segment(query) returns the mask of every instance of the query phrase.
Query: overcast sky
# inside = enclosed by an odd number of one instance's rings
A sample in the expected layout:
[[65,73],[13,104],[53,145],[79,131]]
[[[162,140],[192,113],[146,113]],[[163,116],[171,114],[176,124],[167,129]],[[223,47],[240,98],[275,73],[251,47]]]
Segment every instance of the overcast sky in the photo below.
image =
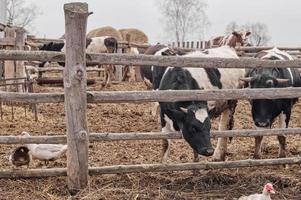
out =
[[[301,46],[301,11],[300,13],[301,4],[301,0],[207,0],[208,8],[207,12],[211,25],[206,35],[206,39],[223,34],[227,24],[232,21],[237,21],[238,24],[244,24],[250,22],[262,22],[267,24],[269,29],[269,33],[272,38],[271,44],[278,46]],[[89,5],[89,10],[95,13],[88,18],[88,31],[94,28],[110,25],[116,28],[137,28],[143,30],[148,36],[152,44],[162,40],[163,36],[163,32],[159,10],[156,4],[157,0],[85,0]],[[64,25],[63,4],[67,2],[73,2],[70,0],[26,0],[26,2],[31,2],[36,4],[41,10],[41,14],[36,21],[35,25],[37,35],[43,37],[45,36],[53,38],[60,37],[64,32]]]

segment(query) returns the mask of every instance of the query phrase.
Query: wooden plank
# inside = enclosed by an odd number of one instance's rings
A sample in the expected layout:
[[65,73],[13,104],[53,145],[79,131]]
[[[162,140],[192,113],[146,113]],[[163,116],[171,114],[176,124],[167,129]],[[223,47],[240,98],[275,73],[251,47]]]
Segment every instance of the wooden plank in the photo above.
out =
[[[235,49],[239,51],[252,52],[259,52],[259,51],[272,49],[275,47],[238,47]],[[301,47],[277,47],[278,49],[286,51],[300,51],[301,49]]]
[[109,174],[130,173],[137,173],[156,172],[179,171],[202,170],[206,170],[236,168],[255,167],[266,166],[270,166],[290,164],[301,164],[301,157],[295,157],[291,158],[272,159],[250,160],[252,159],[235,161],[219,162],[203,162],[193,163],[171,164],[152,164],[130,165],[122,165],[93,168],[89,169],[89,175]]
[[[191,67],[214,68],[275,68],[273,67],[281,68],[285,68],[289,67],[294,68],[301,68],[301,59],[287,61],[273,60],[263,60],[252,58],[243,58],[239,59],[227,58],[208,58],[182,57],[162,56],[141,55],[119,54],[87,54],[86,61],[90,64],[103,64],[124,65],[140,66],[141,65],[167,66],[182,67]],[[46,61],[44,60],[59,62],[64,62],[65,57],[63,53],[57,52],[33,51],[10,51],[0,50],[0,60],[18,60],[41,61]]]
[[14,46],[15,45],[15,41],[14,38],[0,38],[0,46]]
[[[16,65],[15,61],[11,60],[5,60],[4,65],[4,77],[7,78],[14,78],[15,76]],[[5,34],[5,38],[8,40],[14,41],[14,45],[12,46],[6,46],[5,49],[10,50],[14,49],[15,41],[15,36],[16,34],[15,29],[7,26],[4,30]],[[14,87],[11,85],[7,87],[4,89],[7,91],[15,91],[15,87]],[[14,81],[8,81],[5,83],[10,84],[14,83]]]
[[[20,28],[16,29],[16,49],[20,51],[24,50],[25,43],[26,31],[24,28]],[[24,61],[16,61],[15,77],[17,78],[26,76],[25,69]],[[15,81],[20,84],[17,87],[17,91],[19,92],[22,92],[23,90],[23,86],[19,83],[24,83],[24,80],[19,80]]]
[[[173,139],[183,139],[182,133],[176,132],[165,133],[159,132],[131,132],[129,133],[89,133],[89,141],[91,142],[115,141],[140,140],[150,140]],[[241,137],[269,136],[278,136],[301,135],[301,128],[289,128],[287,129],[266,129],[262,130],[248,129],[238,130],[216,131],[211,131],[211,138],[218,138]],[[67,140],[65,135],[55,135],[51,136],[36,136],[26,137],[12,136],[0,136],[0,144],[28,144],[32,143],[39,144],[66,144]]]
[[[190,163],[168,164],[151,164],[129,165],[120,165],[100,167],[93,167],[89,168],[89,175],[113,174],[128,173],[136,173],[157,172],[180,171],[203,170],[223,169],[236,168],[256,167],[269,166],[273,166],[289,164],[291,165],[296,164],[301,164],[301,157],[292,157],[290,158],[269,159],[251,160],[253,159],[233,161],[219,162],[202,162]],[[39,169],[17,170],[0,170],[0,178],[37,178],[48,177],[67,176],[67,169],[63,168],[54,168],[52,169]]]
[[[254,99],[277,99],[282,98],[284,99],[297,98],[301,96],[301,88],[270,88],[268,89],[246,89],[212,90],[193,90],[159,91],[117,91],[111,92],[107,91],[101,92],[87,92],[87,101],[90,103],[124,103],[159,102],[174,102],[178,101],[207,100],[222,100],[241,99],[245,100]],[[0,91],[0,101],[22,103],[59,103],[64,102],[64,94],[60,93],[28,93],[4,92]]]
[[[37,69],[36,67],[37,71],[42,72],[63,72],[64,70],[64,68],[62,67],[37,67]],[[93,67],[87,67],[86,70],[88,72],[100,72],[105,70],[103,68]]]
[[71,195],[76,194],[81,189],[87,187],[88,181],[88,143],[89,143],[86,111],[87,107],[86,91],[87,85],[86,63],[85,59],[87,19],[89,14],[88,11],[88,3],[69,3],[64,5],[65,21],[66,53],[66,65],[64,73],[65,112],[66,114],[67,136],[67,143],[68,147],[67,154],[67,176],[68,188]]
[[[122,81],[123,77],[123,73],[122,73],[124,66],[120,65],[115,65],[115,71],[114,76],[115,74],[115,80],[118,81]],[[119,48],[117,50],[117,54],[118,52],[121,56],[122,54],[122,50],[123,49]]]
[[[63,86],[64,82],[64,81],[63,77],[40,77],[42,78],[37,78],[36,80],[38,85],[53,84],[55,84]],[[94,79],[87,79],[87,85],[92,85],[96,83],[96,80]]]
[[219,89],[211,90],[180,90],[174,91],[170,90],[148,91],[131,91],[123,92],[125,91],[92,92],[88,92],[88,103],[113,103],[136,102],[171,102],[184,101],[203,100],[207,101],[220,100],[226,100],[237,99],[241,100],[258,99],[277,99],[281,98],[286,99],[293,98],[297,98],[301,96],[301,88],[271,88],[267,89],[229,89],[217,90]]
[[31,42],[36,43],[42,43],[42,44],[53,42],[58,43],[62,43],[65,41],[62,39],[46,38],[38,38],[32,37],[28,40]]

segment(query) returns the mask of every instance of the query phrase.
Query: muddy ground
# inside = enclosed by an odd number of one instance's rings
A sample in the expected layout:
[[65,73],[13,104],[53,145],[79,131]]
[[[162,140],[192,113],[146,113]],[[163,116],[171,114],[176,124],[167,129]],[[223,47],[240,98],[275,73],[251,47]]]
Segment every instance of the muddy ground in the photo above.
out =
[[[123,174],[94,176],[90,178],[89,187],[78,195],[78,199],[182,199],[235,199],[243,195],[260,192],[265,183],[272,182],[277,192],[271,199],[301,199],[301,175],[300,166],[294,165],[287,169],[282,166],[238,169],[214,170],[201,171],[196,175],[190,172],[146,173]],[[151,103],[133,104],[108,104],[88,105],[88,123],[90,132],[126,132],[149,131],[159,131],[159,125],[157,117],[153,117],[150,112]],[[89,166],[105,166],[123,164],[142,164],[160,163],[162,145],[162,141],[120,141],[118,142],[104,142],[91,144],[89,150]],[[1,135],[17,135],[23,131],[27,131],[34,135],[65,134],[66,129],[64,109],[63,104],[38,104],[38,111],[39,122],[35,122],[33,114],[28,111],[25,118],[23,107],[15,108],[15,120],[11,119],[11,106],[4,106],[4,118],[0,121]],[[68,199],[68,193],[66,185],[66,177],[58,178],[10,180],[0,179],[0,199],[46,199],[55,200]],[[236,160],[252,158],[254,142],[254,138],[234,138],[229,145],[229,151],[228,160]],[[192,162],[192,151],[183,140],[173,140],[171,154],[169,162],[174,163]],[[247,129],[252,128],[249,103],[245,101],[240,101],[235,114],[235,124],[234,129]],[[287,136],[287,143],[288,156],[299,156],[301,149],[301,136]],[[11,168],[8,161],[8,156],[16,145],[0,145],[0,162],[2,170]],[[106,89],[111,91],[124,90],[145,90],[146,88],[143,83],[121,83]],[[275,137],[269,137],[267,151],[263,154],[263,158],[276,158],[278,151],[278,142]],[[301,102],[294,107],[290,127],[301,127]],[[35,86],[35,92],[47,92],[64,91],[60,87]],[[50,163],[49,167],[66,167],[66,159],[62,158],[54,162]],[[35,160],[30,168],[40,168],[44,164]],[[102,90],[99,83],[88,89],[98,91]],[[217,129],[217,120],[213,120],[213,130]]]

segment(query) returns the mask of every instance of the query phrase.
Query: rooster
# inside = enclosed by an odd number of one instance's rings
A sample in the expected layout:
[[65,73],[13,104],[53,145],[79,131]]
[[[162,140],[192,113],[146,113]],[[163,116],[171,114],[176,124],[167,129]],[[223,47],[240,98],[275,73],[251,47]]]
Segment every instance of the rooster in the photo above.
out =
[[270,194],[275,194],[275,191],[272,184],[271,183],[267,183],[264,187],[262,194],[253,194],[249,196],[243,196],[238,199],[239,200],[271,200]]

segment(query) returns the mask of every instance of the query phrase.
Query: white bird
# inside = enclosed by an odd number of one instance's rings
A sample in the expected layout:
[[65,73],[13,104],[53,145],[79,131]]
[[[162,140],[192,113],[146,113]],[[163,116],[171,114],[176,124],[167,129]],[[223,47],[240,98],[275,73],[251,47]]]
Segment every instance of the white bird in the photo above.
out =
[[267,183],[264,187],[262,194],[255,194],[248,196],[243,196],[238,199],[239,200],[271,200],[270,194],[275,194],[275,191],[272,184],[271,183]]
[[[45,161],[45,163],[47,166],[49,161],[53,161],[59,158],[65,154],[67,150],[67,145],[57,144],[28,144],[26,145],[30,152],[30,153],[34,159],[39,159],[37,160]],[[25,137],[31,136],[30,135],[30,134],[26,132],[22,132],[21,135]]]

